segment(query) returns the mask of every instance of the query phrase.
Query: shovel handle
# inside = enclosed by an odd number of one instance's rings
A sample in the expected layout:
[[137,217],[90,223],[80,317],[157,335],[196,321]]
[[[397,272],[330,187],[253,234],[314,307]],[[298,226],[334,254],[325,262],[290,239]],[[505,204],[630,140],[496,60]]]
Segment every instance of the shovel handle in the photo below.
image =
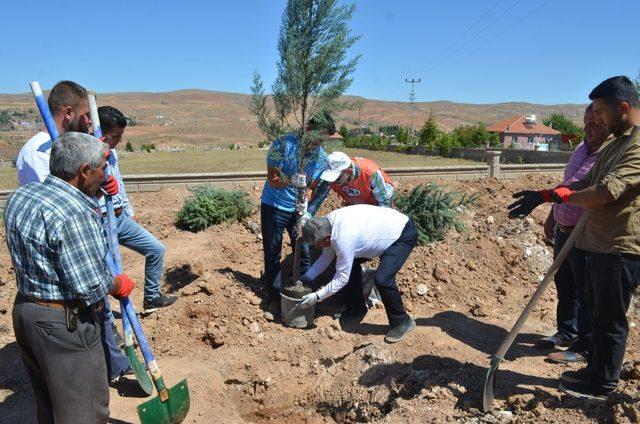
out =
[[[162,375],[137,316],[134,308],[128,297],[120,299],[121,311],[123,317],[123,324],[125,328],[125,336],[127,331],[127,320],[124,319],[126,317],[133,330],[143,356],[159,395],[161,401],[165,402],[168,398],[168,391],[164,383]],[[108,231],[107,240],[112,255],[111,260],[106,261],[111,270],[114,275],[118,275],[122,273],[122,267],[121,256],[118,248],[119,244],[117,233],[112,197],[106,194],[105,201],[107,212]],[[102,136],[97,109],[97,105],[93,94],[88,94],[88,100],[94,134],[97,138]],[[114,155],[109,155],[109,164],[113,165],[115,160]],[[112,165],[107,168],[107,175],[111,175],[112,171]]]
[[54,141],[59,138],[58,131],[47,103],[45,99],[41,88],[39,82],[35,81],[31,81],[30,86],[34,97],[44,123],[51,138]]

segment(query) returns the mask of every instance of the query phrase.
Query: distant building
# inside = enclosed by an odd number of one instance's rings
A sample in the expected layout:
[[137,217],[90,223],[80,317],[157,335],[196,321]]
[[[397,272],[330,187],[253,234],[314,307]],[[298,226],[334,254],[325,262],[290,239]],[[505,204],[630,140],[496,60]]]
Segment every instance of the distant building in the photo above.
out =
[[511,117],[492,125],[487,128],[488,131],[498,133],[500,138],[500,144],[505,148],[511,148],[527,150],[548,150],[548,147],[559,148],[563,144],[561,140],[561,132],[546,126],[536,120],[536,115],[527,116],[523,115]]

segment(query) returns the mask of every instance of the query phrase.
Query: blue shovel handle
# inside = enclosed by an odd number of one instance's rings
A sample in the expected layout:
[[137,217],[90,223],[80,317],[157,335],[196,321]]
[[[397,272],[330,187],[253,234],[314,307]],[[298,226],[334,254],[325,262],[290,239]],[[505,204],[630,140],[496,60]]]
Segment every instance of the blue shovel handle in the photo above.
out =
[[[163,378],[143,331],[134,308],[128,297],[120,299],[121,313],[127,317],[132,327],[147,366],[157,390],[161,401],[165,402],[168,398],[168,391],[165,386]],[[107,255],[107,265],[113,275],[120,275],[122,272],[122,264],[117,233],[117,228],[113,203],[112,199],[110,195],[105,195],[105,204],[107,212],[107,219],[108,229],[107,240],[112,256]],[[94,134],[98,138],[102,136],[95,98],[93,95],[89,95],[88,100]],[[107,176],[112,175],[112,170],[115,163],[115,157],[111,154],[108,160],[110,165],[106,171]]]
[[46,127],[52,140],[54,141],[58,139],[59,137],[58,131],[45,99],[41,88],[39,82],[35,81],[29,83],[35,99],[36,103]]

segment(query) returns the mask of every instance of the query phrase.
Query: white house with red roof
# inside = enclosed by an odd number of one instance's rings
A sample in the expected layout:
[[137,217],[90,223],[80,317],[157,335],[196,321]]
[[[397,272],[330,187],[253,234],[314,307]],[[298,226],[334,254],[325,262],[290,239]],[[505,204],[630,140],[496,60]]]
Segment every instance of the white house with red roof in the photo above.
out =
[[500,141],[503,148],[513,148],[527,150],[538,150],[541,145],[554,145],[559,146],[562,144],[561,139],[561,132],[546,126],[536,120],[536,115],[527,116],[523,115],[514,116],[494,124],[488,127],[486,131],[499,133]]

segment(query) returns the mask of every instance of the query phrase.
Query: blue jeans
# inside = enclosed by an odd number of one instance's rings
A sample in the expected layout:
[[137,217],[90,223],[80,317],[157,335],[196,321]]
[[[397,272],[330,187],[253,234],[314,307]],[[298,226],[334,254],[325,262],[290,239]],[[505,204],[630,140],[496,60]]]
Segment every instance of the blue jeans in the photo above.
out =
[[107,295],[104,299],[104,308],[99,314],[102,333],[102,342],[109,381],[119,376],[129,369],[130,365],[127,358],[115,341],[111,325],[113,318],[108,297]]
[[[263,276],[263,280],[270,291],[280,287],[281,274],[281,266],[280,262],[281,258],[282,243],[284,230],[286,229],[290,237],[292,247],[294,246],[295,236],[295,226],[297,218],[295,212],[291,212],[283,211],[269,205],[261,203],[261,229],[263,240],[264,261],[265,267]],[[309,245],[302,242],[300,272],[303,276],[310,267]]]
[[117,224],[118,236],[120,244],[140,254],[145,256],[145,272],[144,299],[148,301],[153,301],[161,295],[160,290],[160,281],[163,269],[165,247],[158,239],[131,218],[122,214],[117,219]]

